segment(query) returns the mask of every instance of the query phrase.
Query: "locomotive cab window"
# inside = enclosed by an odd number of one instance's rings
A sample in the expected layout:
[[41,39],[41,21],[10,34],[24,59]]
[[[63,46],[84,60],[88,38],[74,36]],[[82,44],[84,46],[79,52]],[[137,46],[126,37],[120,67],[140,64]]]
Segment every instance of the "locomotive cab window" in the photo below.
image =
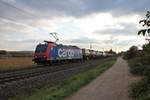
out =
[[41,53],[46,52],[47,46],[47,44],[42,44],[44,45],[38,45],[36,48],[35,52],[38,53],[43,52]]

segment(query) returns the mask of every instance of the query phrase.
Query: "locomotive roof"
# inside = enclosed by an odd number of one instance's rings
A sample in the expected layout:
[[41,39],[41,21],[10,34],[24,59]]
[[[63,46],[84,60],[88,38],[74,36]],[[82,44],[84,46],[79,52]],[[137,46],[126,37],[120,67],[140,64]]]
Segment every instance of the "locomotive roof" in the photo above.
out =
[[65,47],[78,48],[79,50],[79,47],[70,45],[66,45],[60,44],[56,44],[56,45],[61,47]]

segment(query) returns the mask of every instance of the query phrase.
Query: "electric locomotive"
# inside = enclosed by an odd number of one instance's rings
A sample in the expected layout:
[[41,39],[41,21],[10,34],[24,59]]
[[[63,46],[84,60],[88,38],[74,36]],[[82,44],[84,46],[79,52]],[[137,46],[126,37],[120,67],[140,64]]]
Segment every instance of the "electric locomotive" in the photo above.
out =
[[42,44],[38,44],[35,51],[34,56],[34,57],[33,61],[38,64],[45,63],[51,63],[49,64],[54,63],[64,61],[81,60],[83,59],[82,49],[78,48],[80,47],[68,45],[56,44],[55,42],[47,41],[43,41],[46,43]]

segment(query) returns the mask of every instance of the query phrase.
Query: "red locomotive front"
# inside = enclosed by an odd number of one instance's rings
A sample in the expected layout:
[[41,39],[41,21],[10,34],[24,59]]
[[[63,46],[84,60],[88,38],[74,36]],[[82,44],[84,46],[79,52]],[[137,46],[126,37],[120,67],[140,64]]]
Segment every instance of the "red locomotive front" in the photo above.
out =
[[42,44],[38,44],[35,51],[33,61],[34,59],[34,62],[38,64],[41,63],[48,63],[46,62],[50,59],[51,51],[51,47],[52,47],[54,43],[49,41],[43,41],[46,43]]

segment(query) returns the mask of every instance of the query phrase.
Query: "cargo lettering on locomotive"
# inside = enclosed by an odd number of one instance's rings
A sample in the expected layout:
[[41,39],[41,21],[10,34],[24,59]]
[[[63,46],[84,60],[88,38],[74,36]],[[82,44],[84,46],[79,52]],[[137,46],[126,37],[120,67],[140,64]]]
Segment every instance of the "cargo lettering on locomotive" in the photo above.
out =
[[69,57],[68,58],[80,57],[80,56],[82,53],[82,51],[78,49],[73,50],[75,49],[64,49],[60,48],[59,50],[58,48],[58,56],[61,58]]
[[70,49],[59,49],[58,52],[58,56],[61,57],[73,57],[74,55],[74,51]]

